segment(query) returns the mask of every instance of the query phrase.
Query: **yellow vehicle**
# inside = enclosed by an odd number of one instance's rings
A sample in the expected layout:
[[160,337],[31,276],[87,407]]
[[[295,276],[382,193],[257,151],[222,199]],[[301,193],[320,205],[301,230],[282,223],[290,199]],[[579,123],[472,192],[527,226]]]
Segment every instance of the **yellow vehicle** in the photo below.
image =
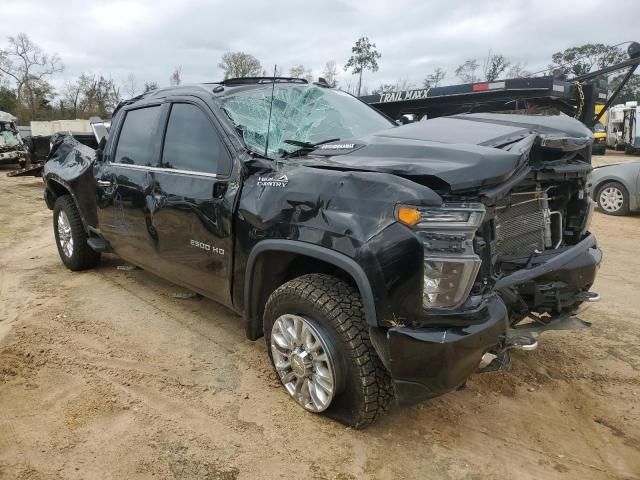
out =
[[[605,127],[606,121],[607,112],[605,112],[597,123],[593,127],[594,145],[593,143],[592,153],[598,155],[603,155],[606,153],[607,137],[607,132]],[[603,108],[604,105],[595,105],[595,115],[598,115]]]

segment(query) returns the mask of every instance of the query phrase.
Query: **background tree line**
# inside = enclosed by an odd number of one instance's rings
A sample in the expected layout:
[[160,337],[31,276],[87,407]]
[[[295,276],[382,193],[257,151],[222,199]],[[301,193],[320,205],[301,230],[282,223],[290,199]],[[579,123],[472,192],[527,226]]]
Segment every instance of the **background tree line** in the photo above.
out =
[[[625,50],[620,47],[594,43],[569,48],[552,54],[550,63],[545,70],[531,73],[528,69],[526,63],[489,50],[485,58],[468,58],[450,73],[439,66],[424,77],[421,83],[416,84],[401,76],[395,83],[382,84],[369,92],[363,81],[366,72],[377,72],[382,55],[369,37],[361,37],[355,43],[342,69],[351,73],[350,79],[340,80],[339,68],[335,60],[328,60],[317,76],[307,65],[297,64],[286,70],[281,66],[271,67],[263,66],[255,56],[245,52],[225,52],[218,66],[223,72],[225,79],[246,76],[288,76],[314,82],[320,75],[332,86],[357,95],[443,86],[447,84],[466,83],[541,75],[553,75],[567,79],[611,65],[627,58]],[[13,37],[9,37],[6,44],[0,48],[0,110],[14,113],[21,123],[37,120],[88,118],[95,115],[107,118],[119,102],[160,87],[160,82],[139,82],[134,73],[118,81],[101,73],[83,72],[76,79],[66,81],[57,91],[51,81],[63,72],[64,66],[59,55],[46,53],[25,34],[21,33]],[[634,75],[619,97],[618,102],[638,99],[640,95],[640,75]],[[182,84],[182,69],[179,65],[168,75],[168,85]],[[612,89],[621,81],[623,73],[608,77]]]

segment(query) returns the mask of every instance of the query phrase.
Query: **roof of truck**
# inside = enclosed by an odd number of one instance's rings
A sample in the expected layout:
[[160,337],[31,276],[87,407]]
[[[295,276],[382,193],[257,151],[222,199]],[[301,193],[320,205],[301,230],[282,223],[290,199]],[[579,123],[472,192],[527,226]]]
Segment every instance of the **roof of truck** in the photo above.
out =
[[[240,91],[262,88],[264,88],[275,83],[279,85],[310,85],[308,81],[304,79],[289,77],[241,77],[228,79],[218,82],[207,82],[199,84],[190,84],[165,87],[149,91],[135,97],[123,101],[118,105],[114,111],[114,115],[121,108],[127,105],[133,104],[139,101],[154,98],[163,98],[169,95],[188,95],[208,93],[217,96],[223,96]],[[328,88],[330,86],[321,79],[321,80],[312,84],[322,87]]]

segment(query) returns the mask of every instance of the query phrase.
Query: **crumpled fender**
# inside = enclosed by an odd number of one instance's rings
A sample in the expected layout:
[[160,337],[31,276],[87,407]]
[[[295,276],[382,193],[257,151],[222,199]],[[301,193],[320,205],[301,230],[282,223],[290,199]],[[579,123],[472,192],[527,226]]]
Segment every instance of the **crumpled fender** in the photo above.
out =
[[347,172],[322,169],[312,169],[291,164],[281,164],[279,169],[250,175],[245,181],[239,207],[239,215],[253,227],[254,238],[280,238],[312,242],[341,252],[353,257],[357,248],[396,221],[394,215],[394,205],[404,203],[419,205],[440,205],[443,201],[432,189],[395,175],[384,173],[351,171]]
[[[238,209],[236,263],[234,269],[237,278],[243,278],[239,274],[253,271],[248,259],[258,261],[260,257],[251,256],[252,251],[262,240],[279,239],[309,244],[342,254],[355,262],[364,272],[373,294],[378,320],[392,317],[394,311],[410,308],[406,292],[415,292],[421,273],[422,247],[414,234],[407,228],[397,223],[394,214],[395,205],[403,203],[419,205],[440,205],[442,201],[439,195],[429,188],[406,179],[386,173],[368,172],[346,172],[304,167],[284,161],[278,167],[248,175],[244,183]],[[244,283],[235,281],[233,302],[248,307]],[[251,296],[260,289],[253,285]],[[249,315],[252,321],[257,312],[252,311]],[[374,323],[376,319],[368,317],[368,321]],[[331,264],[328,254],[324,259]]]
[[96,185],[93,176],[93,168],[96,158],[96,151],[76,140],[71,136],[66,136],[54,143],[44,167],[43,174],[47,192],[55,199],[59,194],[61,186],[73,197],[86,227],[97,226],[96,192]]

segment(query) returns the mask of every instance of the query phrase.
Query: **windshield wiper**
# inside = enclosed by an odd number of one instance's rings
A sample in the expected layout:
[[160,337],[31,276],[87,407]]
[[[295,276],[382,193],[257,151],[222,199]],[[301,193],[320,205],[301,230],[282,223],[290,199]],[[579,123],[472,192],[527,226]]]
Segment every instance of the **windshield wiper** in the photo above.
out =
[[294,140],[288,139],[283,141],[284,143],[300,147],[301,148],[286,153],[282,155],[284,158],[292,156],[299,153],[311,151],[315,150],[319,146],[328,143],[341,140],[338,138],[334,138],[314,143]]

